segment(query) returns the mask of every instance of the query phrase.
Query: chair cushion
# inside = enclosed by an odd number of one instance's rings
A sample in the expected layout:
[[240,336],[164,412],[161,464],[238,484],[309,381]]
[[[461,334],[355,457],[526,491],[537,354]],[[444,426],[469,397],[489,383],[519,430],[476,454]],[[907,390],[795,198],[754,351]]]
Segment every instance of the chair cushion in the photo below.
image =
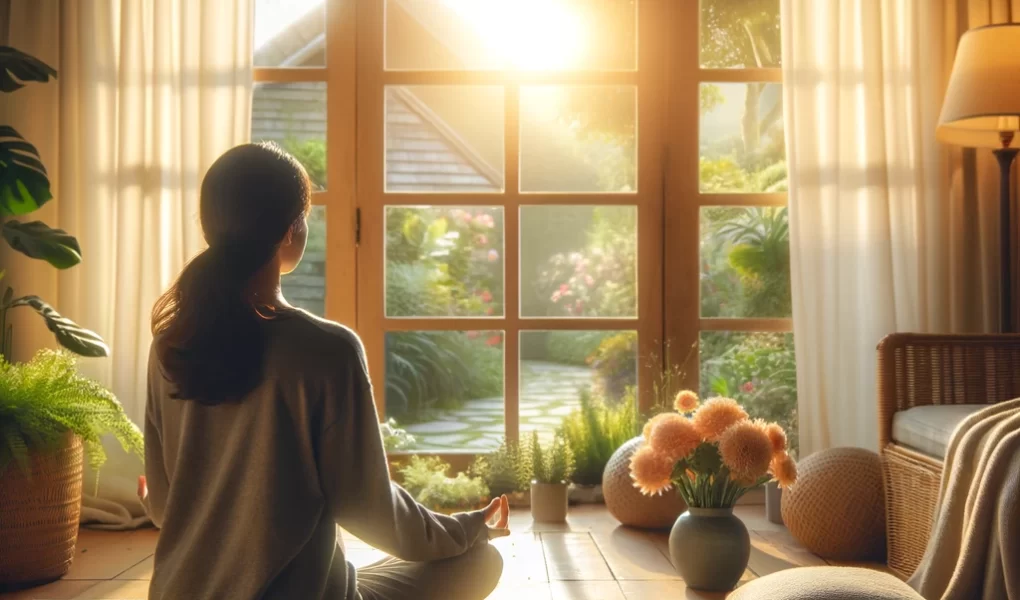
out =
[[727,600],[924,600],[918,593],[905,583],[889,574],[868,569],[848,567],[804,567],[780,571],[744,584],[729,596]]
[[945,459],[950,438],[955,429],[965,418],[988,406],[975,404],[922,406],[895,413],[893,418],[892,439],[901,445],[939,459]]

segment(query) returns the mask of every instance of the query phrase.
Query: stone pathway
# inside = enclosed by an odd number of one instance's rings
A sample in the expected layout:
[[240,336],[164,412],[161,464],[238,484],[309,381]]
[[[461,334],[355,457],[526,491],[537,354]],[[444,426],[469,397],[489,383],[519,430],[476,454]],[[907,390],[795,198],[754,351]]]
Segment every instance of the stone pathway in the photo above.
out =
[[[521,396],[519,406],[521,440],[538,430],[541,439],[549,440],[565,416],[579,406],[579,392],[592,384],[594,371],[588,368],[542,362],[524,361],[522,365]],[[431,421],[410,425],[404,428],[418,440],[414,451],[485,451],[497,448],[505,435],[503,397],[469,400],[459,409],[439,413]]]

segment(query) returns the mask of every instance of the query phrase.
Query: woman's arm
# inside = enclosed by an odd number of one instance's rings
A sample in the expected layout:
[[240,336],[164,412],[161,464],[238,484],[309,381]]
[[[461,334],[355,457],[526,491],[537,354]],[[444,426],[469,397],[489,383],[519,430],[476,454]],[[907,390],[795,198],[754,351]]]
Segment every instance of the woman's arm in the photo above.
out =
[[434,513],[418,503],[404,490],[391,482],[370,382],[361,345],[354,338],[352,355],[338,366],[331,393],[325,400],[329,406],[325,413],[332,417],[322,433],[319,451],[320,480],[332,515],[342,527],[364,541],[400,559],[416,562],[438,560],[460,555],[489,536],[483,511],[447,516]]
[[[144,484],[146,489],[142,490],[142,481],[139,486],[140,497],[147,514],[158,529],[162,527],[165,504],[169,493],[169,483],[166,474],[161,436],[161,432],[154,418],[155,404],[159,400],[153,396],[152,379],[153,375],[150,367],[148,391],[144,429],[145,455],[145,475]],[[145,490],[145,496],[140,494]]]

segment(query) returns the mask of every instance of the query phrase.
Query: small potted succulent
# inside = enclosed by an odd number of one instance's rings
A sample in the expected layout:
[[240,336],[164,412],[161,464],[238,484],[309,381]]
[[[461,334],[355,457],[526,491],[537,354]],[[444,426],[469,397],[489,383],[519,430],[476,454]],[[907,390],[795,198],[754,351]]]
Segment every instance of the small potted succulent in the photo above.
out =
[[675,489],[687,504],[688,510],[676,520],[669,539],[670,556],[679,574],[691,589],[707,591],[728,591],[734,588],[745,571],[750,555],[749,533],[740,519],[733,514],[733,506],[747,492],[774,480],[783,488],[796,482],[796,464],[788,452],[786,432],[777,424],[751,418],[733,398],[713,398],[702,404],[694,392],[682,391],[676,397],[675,410],[659,414],[646,423],[643,434],[644,444],[631,456],[630,469],[635,486],[646,495],[670,493]]
[[568,444],[559,436],[555,437],[551,444],[543,446],[539,441],[537,432],[533,432],[530,445],[530,455],[532,467],[532,477],[530,493],[532,518],[538,522],[560,523],[565,521],[568,509],[568,496],[569,480],[573,474],[575,464],[572,452]]

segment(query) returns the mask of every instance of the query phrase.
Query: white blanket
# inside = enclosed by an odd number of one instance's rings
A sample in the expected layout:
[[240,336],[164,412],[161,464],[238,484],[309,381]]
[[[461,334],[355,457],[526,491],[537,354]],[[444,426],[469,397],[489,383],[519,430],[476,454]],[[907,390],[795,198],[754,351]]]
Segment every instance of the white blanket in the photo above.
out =
[[954,433],[948,449],[932,535],[922,562],[909,583],[927,600],[1020,600],[1020,399],[989,406],[964,420]]
[[83,526],[92,528],[117,530],[138,528],[151,523],[137,495],[138,476],[144,474],[144,467],[140,457],[126,453],[112,436],[106,436],[103,440],[103,445],[107,455],[107,460],[99,471],[98,490],[96,484],[96,473],[86,465],[83,487],[82,510],[80,520]]

